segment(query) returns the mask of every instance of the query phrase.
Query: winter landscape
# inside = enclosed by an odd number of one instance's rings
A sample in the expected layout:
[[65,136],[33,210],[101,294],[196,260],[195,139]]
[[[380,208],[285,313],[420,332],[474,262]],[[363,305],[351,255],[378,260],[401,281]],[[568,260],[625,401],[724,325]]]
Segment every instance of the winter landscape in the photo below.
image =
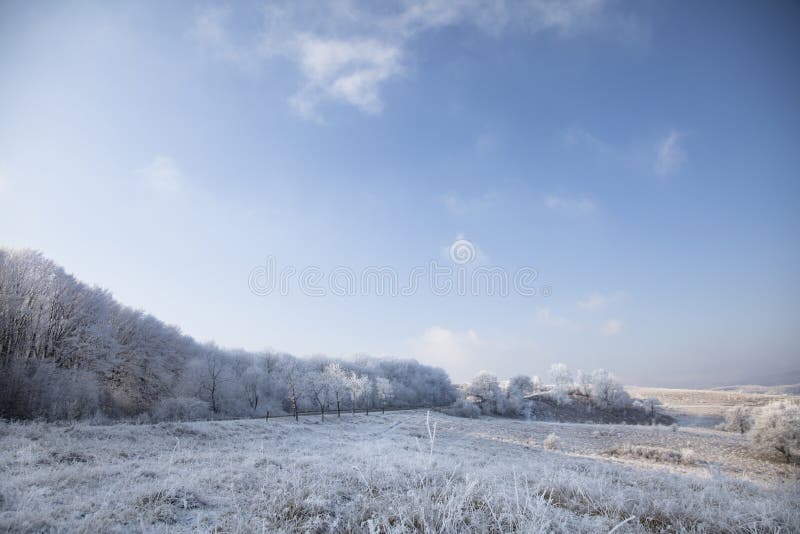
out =
[[800,4],[792,1],[438,0],[44,1],[0,0],[0,533],[254,532],[319,533],[800,533],[800,181],[800,31]]

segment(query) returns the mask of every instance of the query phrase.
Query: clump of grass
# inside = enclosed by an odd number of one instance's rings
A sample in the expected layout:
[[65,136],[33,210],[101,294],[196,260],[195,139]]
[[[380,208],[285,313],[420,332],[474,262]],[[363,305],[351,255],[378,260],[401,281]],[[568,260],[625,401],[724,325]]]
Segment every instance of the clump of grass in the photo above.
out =
[[551,433],[544,439],[543,444],[544,448],[550,450],[556,450],[560,448],[560,441],[558,437],[555,433]]
[[205,500],[203,500],[192,491],[184,488],[167,488],[146,494],[137,499],[136,504],[137,508],[151,516],[151,521],[173,524],[177,521],[179,511],[195,510],[206,506]]
[[691,465],[697,463],[695,453],[690,449],[683,449],[677,450],[665,448],[657,447],[628,444],[610,449],[607,453],[612,456],[651,460],[658,462]]
[[53,462],[63,464],[85,464],[94,462],[94,458],[81,452],[74,451],[58,452],[55,451],[50,453],[49,457],[46,459],[41,461],[41,463],[51,463]]

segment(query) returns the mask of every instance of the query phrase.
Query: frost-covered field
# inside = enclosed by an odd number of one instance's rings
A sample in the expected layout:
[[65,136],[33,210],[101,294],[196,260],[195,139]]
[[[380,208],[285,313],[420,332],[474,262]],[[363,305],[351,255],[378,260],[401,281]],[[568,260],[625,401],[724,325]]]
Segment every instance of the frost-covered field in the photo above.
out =
[[[798,397],[790,394],[782,395],[776,394],[758,393],[736,390],[728,390],[679,389],[627,386],[626,389],[631,396],[638,398],[656,397],[662,404],[662,408],[665,412],[678,420],[681,425],[711,427],[723,421],[725,411],[736,406],[760,407],[778,400],[791,399],[797,401]],[[763,388],[767,391],[781,388]],[[788,390],[794,386],[783,386]]]
[[[677,531],[791,532],[800,530],[798,468],[752,458],[741,436],[704,429],[679,429],[627,426],[542,423],[497,419],[467,420],[433,413],[427,426],[425,411],[390,414],[293,421],[289,419],[101,426],[84,424],[0,423],[0,531],[211,531],[215,532],[286,531],[523,531],[606,532],[628,519],[616,532]],[[546,450],[542,444],[550,433],[558,435],[558,450]]]

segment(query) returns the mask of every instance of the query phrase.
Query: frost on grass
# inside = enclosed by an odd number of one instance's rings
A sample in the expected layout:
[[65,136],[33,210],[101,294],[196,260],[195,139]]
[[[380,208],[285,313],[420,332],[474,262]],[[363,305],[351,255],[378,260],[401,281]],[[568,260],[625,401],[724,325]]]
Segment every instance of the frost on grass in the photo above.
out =
[[554,433],[550,433],[543,442],[544,449],[554,450],[559,448],[559,441],[558,436]]
[[[484,419],[474,420],[414,412],[405,414],[330,417],[323,425],[319,420],[235,421],[102,426],[0,423],[0,531],[23,532],[49,530],[111,532],[264,531],[301,532],[507,532],[511,531],[606,532],[623,523],[615,532],[690,531],[725,532],[794,531],[799,526],[797,471],[786,483],[756,483],[726,476],[709,477],[703,467],[680,465],[697,475],[670,473],[669,463],[650,469],[648,461],[622,465],[615,458],[602,455],[616,439],[618,445],[648,440],[651,447],[675,448],[669,440],[710,441],[710,455],[734,446],[742,437],[729,433],[677,435],[647,427],[605,426],[602,436],[592,426]],[[538,446],[556,428],[562,445],[556,452]],[[72,452],[79,452],[90,461],[53,461]],[[576,447],[596,447],[596,455],[589,448],[573,456]],[[792,469],[788,464],[764,464]]]
[[685,448],[677,450],[661,447],[644,446],[627,444],[622,446],[613,448],[608,451],[609,456],[625,457],[637,459],[650,460],[660,462],[690,465],[696,463],[696,456],[693,450]]

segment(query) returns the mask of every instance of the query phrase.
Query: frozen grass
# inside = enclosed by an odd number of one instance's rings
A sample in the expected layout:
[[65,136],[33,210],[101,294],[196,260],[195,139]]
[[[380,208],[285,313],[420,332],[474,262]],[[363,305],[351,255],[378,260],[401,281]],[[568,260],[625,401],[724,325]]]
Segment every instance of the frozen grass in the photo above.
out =
[[[672,473],[670,464],[639,457],[626,465],[628,460],[604,457],[602,451],[636,441],[636,436],[669,449],[673,440],[723,439],[715,434],[699,436],[638,427],[552,424],[490,419],[471,420],[416,412],[400,414],[333,418],[323,424],[315,420],[236,421],[104,426],[0,423],[0,531],[206,531],[229,532],[272,531],[401,532],[405,531],[484,532],[533,531],[580,532],[635,532],[659,531],[752,532],[797,531],[800,527],[798,471],[790,471],[792,480],[750,480],[710,473],[707,468],[679,466],[691,473]],[[544,438],[555,430],[561,443],[559,451],[544,450]]]

